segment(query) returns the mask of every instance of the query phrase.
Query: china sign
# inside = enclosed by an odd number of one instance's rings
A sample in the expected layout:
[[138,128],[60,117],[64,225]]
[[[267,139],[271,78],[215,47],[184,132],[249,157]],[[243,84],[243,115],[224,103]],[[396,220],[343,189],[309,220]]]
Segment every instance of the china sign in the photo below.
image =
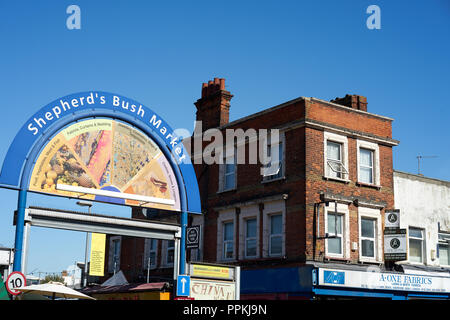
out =
[[234,282],[227,281],[223,281],[198,279],[192,279],[190,286],[190,296],[196,300],[235,300],[235,294],[236,286]]
[[[180,275],[177,284],[177,295],[181,296],[185,295],[196,300],[240,300],[240,267],[202,263],[188,263],[188,275]],[[187,280],[184,282],[180,282],[187,277],[189,278],[189,290],[187,290]]]

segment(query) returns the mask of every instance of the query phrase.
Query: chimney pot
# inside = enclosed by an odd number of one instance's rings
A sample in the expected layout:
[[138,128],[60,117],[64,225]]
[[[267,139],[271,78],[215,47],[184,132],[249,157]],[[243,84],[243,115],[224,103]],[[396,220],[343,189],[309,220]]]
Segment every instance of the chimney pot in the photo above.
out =
[[233,96],[229,92],[225,90],[225,78],[214,78],[214,80],[209,80],[208,83],[202,83],[202,96],[195,104],[197,108],[197,115],[196,119],[199,121],[203,121],[203,131],[213,127],[217,127],[228,123],[229,119],[229,115],[230,101]]
[[363,96],[359,95],[354,95],[346,94],[346,96],[342,98],[337,98],[330,101],[332,102],[349,107],[355,109],[363,111],[367,111],[367,98]]

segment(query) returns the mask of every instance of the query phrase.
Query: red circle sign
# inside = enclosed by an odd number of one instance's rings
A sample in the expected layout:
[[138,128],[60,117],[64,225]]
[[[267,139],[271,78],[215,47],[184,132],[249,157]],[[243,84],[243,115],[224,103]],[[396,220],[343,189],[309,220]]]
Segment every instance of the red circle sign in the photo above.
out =
[[26,279],[24,275],[20,272],[15,271],[11,273],[8,277],[6,281],[6,288],[9,293],[13,295],[17,295],[21,293],[15,289],[20,288],[27,286],[26,285]]

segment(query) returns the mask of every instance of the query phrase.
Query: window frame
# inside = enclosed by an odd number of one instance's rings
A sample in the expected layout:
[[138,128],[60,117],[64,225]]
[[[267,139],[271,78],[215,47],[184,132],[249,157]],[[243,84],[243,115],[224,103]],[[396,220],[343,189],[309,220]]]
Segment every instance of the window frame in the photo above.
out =
[[[276,201],[264,202],[262,228],[263,233],[262,237],[262,258],[280,258],[286,255],[286,217],[285,200],[274,200]],[[281,254],[272,255],[270,251],[271,247],[270,242],[270,236],[271,230],[270,217],[277,214],[281,214],[282,218],[282,250]]]
[[[381,209],[378,209],[366,207],[358,207],[358,235],[359,261],[364,262],[370,262],[379,263],[383,262],[383,255],[382,257],[383,250],[382,246],[383,240],[382,217],[381,213]],[[367,219],[374,220],[374,242],[374,257],[368,257],[362,255],[362,240],[366,237],[362,237],[362,219]]]
[[[328,236],[333,236],[333,238],[331,238],[327,239],[327,255],[330,256],[335,256],[340,258],[344,258],[344,221],[345,217],[343,213],[336,212],[332,211],[334,212],[328,212],[327,215],[327,230],[326,234],[328,234]],[[337,216],[340,221],[341,226],[341,230],[340,233],[330,232],[328,229],[328,219],[331,215],[334,216],[338,215]],[[329,241],[332,239],[337,239],[335,238],[340,238],[340,249],[341,253],[339,253],[329,252]]]
[[[379,146],[378,144],[362,140],[357,140],[357,180],[358,184],[372,186],[377,187],[381,187],[380,176],[380,163]],[[360,153],[361,149],[369,150],[372,151],[372,182],[370,183],[362,181],[361,176],[361,157]]]
[[[269,224],[269,234],[268,245],[269,243],[268,250],[268,255],[271,257],[278,257],[283,255],[283,238],[284,234],[283,227],[283,217],[282,213],[274,213],[269,215],[269,220],[268,218]],[[281,233],[272,233],[272,218],[274,217],[278,217],[279,215],[281,222]],[[272,250],[272,239],[274,238],[280,238],[281,240],[281,252],[279,253],[273,253]]]
[[349,208],[348,204],[342,203],[337,203],[337,211],[335,208],[335,203],[330,201],[328,206],[325,205],[324,216],[324,227],[325,233],[327,233],[328,227],[328,214],[332,214],[334,215],[336,210],[337,212],[338,215],[342,215],[342,236],[343,234],[342,243],[342,254],[336,254],[328,252],[328,239],[325,239],[325,258],[335,259],[333,258],[342,259],[346,259],[346,260],[350,259],[350,232],[349,228],[350,224],[349,219]]
[[[362,150],[367,151],[369,152],[370,156],[370,161],[371,165],[370,166],[365,164],[359,163],[360,173],[360,182],[370,184],[374,184],[375,180],[374,159],[374,150],[366,148],[361,147],[360,146],[359,151],[361,155]],[[370,181],[362,181],[361,177],[362,169],[369,169],[370,171]],[[360,157],[360,161],[361,159],[363,157]]]
[[[238,253],[239,259],[255,259],[260,258],[260,246],[261,248],[260,241],[260,214],[258,205],[249,205],[247,206],[240,207],[239,220],[239,248]],[[251,219],[256,219],[256,256],[247,256],[246,253],[246,221]]]
[[[350,182],[349,175],[348,152],[348,137],[346,136],[324,131],[324,178],[334,180],[346,182]],[[341,173],[341,177],[336,177],[332,175],[333,170],[331,168],[329,161],[336,161],[334,160],[330,160],[328,154],[328,141],[340,145],[340,164],[344,170]]]
[[[427,260],[426,253],[426,246],[425,237],[426,233],[424,228],[421,228],[412,226],[408,226],[408,261],[413,264],[420,264],[422,265],[426,263],[426,258]],[[410,241],[411,239],[416,240],[420,240],[421,242],[421,261],[412,261],[411,258]],[[421,238],[415,237],[416,236],[411,236],[410,231],[410,229],[413,229],[420,230],[421,234]]]
[[[244,257],[248,259],[251,258],[257,258],[258,254],[258,220],[256,216],[244,219],[244,236],[245,234],[244,241]],[[255,224],[255,236],[249,237],[248,234],[248,225],[249,221],[251,221],[254,220]],[[253,255],[249,255],[248,252],[248,242],[250,241],[254,241],[255,243],[255,254]]]
[[[438,232],[438,258],[439,264],[440,266],[449,267],[450,265],[450,234],[448,233]],[[447,251],[447,264],[442,264],[441,261],[441,246],[445,246]]]
[[[223,221],[221,225],[222,231],[222,260],[233,260],[233,259],[235,252],[235,230],[234,232],[235,226],[234,221]],[[232,238],[231,240],[227,240],[225,239],[226,233],[225,231],[226,225],[231,225],[232,231]],[[228,243],[231,243],[232,253],[231,257],[226,257],[226,253],[227,253],[226,249]]]
[[233,238],[234,244],[236,240],[236,217],[235,208],[231,208],[221,211],[219,211],[217,221],[217,233],[216,256],[216,261],[235,261],[237,256],[235,243],[233,247],[233,257],[231,258],[224,259],[225,254],[224,253],[224,246],[223,241],[224,237],[223,230],[223,224],[229,222],[233,222]]
[[[278,180],[285,178],[285,137],[284,132],[280,131],[279,134],[279,155],[282,159],[278,159],[277,163],[279,164],[279,170],[277,174],[271,175],[266,175],[265,173],[267,169],[265,168],[271,167],[272,160],[267,164],[262,166],[261,170],[263,176],[262,183],[265,183]],[[264,144],[263,143],[264,148],[263,153],[269,158],[269,150],[272,150],[271,136],[268,135]]]
[[[360,245],[361,257],[365,259],[376,259],[377,254],[377,250],[376,245],[377,245],[377,241],[376,237],[377,231],[376,219],[371,218],[367,217],[361,217],[360,232]],[[373,237],[363,236],[362,232],[363,220],[370,221],[372,225]],[[364,250],[363,245],[362,246],[363,241],[368,241],[373,242],[373,254],[372,256],[364,255],[363,248]]]
[[[233,155],[231,156],[227,156],[227,152],[225,150],[225,154],[223,154],[223,162],[220,166],[220,183],[219,192],[224,192],[228,191],[235,190],[237,186],[237,149],[238,148],[234,147]],[[233,165],[234,169],[232,173],[227,173],[227,160],[231,158],[232,156],[233,158]],[[233,182],[232,186],[227,186],[227,176],[229,176],[230,175],[234,176],[233,177]]]

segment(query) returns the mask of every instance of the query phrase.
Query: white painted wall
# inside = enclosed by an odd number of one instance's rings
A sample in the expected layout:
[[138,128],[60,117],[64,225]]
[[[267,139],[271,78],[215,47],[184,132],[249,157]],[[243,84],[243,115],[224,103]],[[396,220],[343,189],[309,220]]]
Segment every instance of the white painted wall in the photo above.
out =
[[450,232],[450,182],[438,180],[412,174],[394,171],[394,188],[395,208],[400,210],[400,227],[406,229],[410,226],[425,229],[425,235],[426,239],[425,248],[425,260],[427,265],[439,266],[439,258],[432,259],[432,249],[436,253],[438,241],[438,221],[442,230]]

